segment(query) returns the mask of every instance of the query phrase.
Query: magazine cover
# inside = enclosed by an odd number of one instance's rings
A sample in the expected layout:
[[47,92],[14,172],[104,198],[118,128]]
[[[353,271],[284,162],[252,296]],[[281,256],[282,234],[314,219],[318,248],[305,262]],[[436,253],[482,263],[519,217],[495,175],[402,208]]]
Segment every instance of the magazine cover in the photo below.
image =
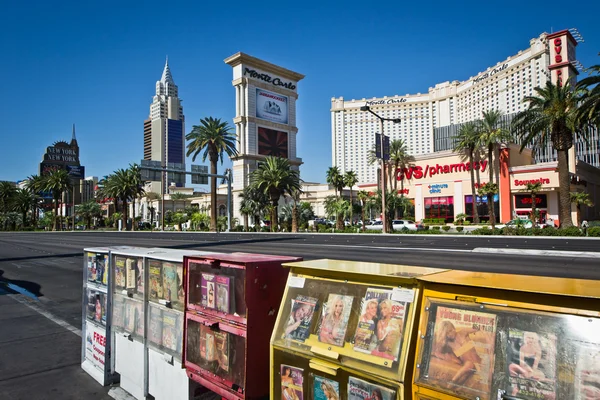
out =
[[86,310],[87,310],[86,314],[87,318],[91,320],[95,320],[96,310],[96,298],[99,293],[98,291],[90,289],[88,289],[87,292],[87,306]]
[[126,274],[125,267],[125,259],[121,257],[115,257],[115,288],[118,289],[124,289],[125,287]]
[[95,267],[96,263],[96,255],[93,253],[87,253],[87,277],[88,281],[95,281],[96,279]]
[[156,301],[163,298],[162,273],[162,262],[155,260],[150,260],[148,263],[148,268],[149,292],[148,294],[150,299]]
[[215,275],[213,274],[202,273],[201,283],[202,303],[203,306],[214,309],[216,307],[215,290]]
[[107,311],[107,304],[108,296],[102,293],[101,296],[101,317],[100,321],[102,325],[106,325]]
[[296,299],[292,299],[292,304],[290,314],[284,331],[283,338],[296,340],[303,342],[310,336],[310,329],[315,310],[318,300],[315,298],[302,295],[297,295]]
[[162,310],[157,307],[149,306],[149,319],[148,336],[148,340],[157,345],[160,346],[162,345],[162,337],[163,329],[162,325],[163,323],[163,319]]
[[226,313],[230,313],[230,295],[232,286],[231,283],[232,278],[225,276],[217,275],[215,278],[217,294],[216,302],[216,306],[217,310]]
[[179,334],[178,323],[178,318],[177,314],[170,312],[164,311],[163,316],[162,346],[167,349],[174,351],[178,351],[178,338]]
[[518,398],[536,400],[540,399],[552,400],[556,398],[556,335],[513,329],[509,329],[508,334],[507,359],[509,382],[507,393]]
[[141,257],[137,259],[136,274],[136,287],[137,293],[142,294],[144,293],[144,261]]
[[96,269],[97,279],[98,283],[100,283],[104,285],[107,285],[108,281],[108,270],[107,257],[108,256],[100,254],[96,255]]
[[282,400],[303,400],[303,369],[283,364],[280,367]]
[[339,382],[335,381],[316,375],[314,375],[313,400],[340,400]]
[[175,264],[168,262],[163,262],[162,267],[163,289],[163,298],[168,301],[172,302],[172,304],[179,304],[178,297],[178,281],[177,268]]
[[353,302],[353,296],[348,296],[337,294],[329,294],[328,300],[323,310],[318,336],[321,342],[343,347],[345,340],[345,336]]
[[354,337],[354,350],[397,361],[402,341],[403,334],[406,303],[391,300],[392,290],[373,288],[368,288],[362,302],[361,313]]
[[184,281],[183,272],[183,263],[177,263],[176,266],[177,277],[178,287],[178,291],[177,296],[179,300],[178,300],[181,304],[180,309],[182,310],[184,309],[185,295]]
[[353,377],[349,377],[348,388],[348,400],[394,400],[396,397],[396,392],[387,388],[386,387],[370,383],[366,381]]
[[113,298],[113,305],[112,303],[113,310],[112,321],[112,325],[118,328],[124,328],[125,324],[124,304],[123,300],[120,296],[116,295]]
[[133,303],[133,301],[126,298],[124,298],[124,309],[125,313],[124,326],[124,330],[130,333],[134,333],[135,329],[135,306]]
[[137,275],[136,271],[137,265],[136,259],[131,258],[127,258],[126,261],[126,288],[129,289],[135,289],[137,285]]
[[439,306],[437,309],[428,369],[428,382],[443,388],[447,388],[463,396],[478,397],[485,400],[489,398],[491,387],[491,380],[493,372],[496,325],[496,315],[487,313]]
[[144,319],[144,310],[143,303],[139,301],[134,301],[133,304],[134,309],[135,325],[135,334],[143,337],[144,333],[145,320]]
[[600,345],[589,343],[579,348],[575,374],[575,394],[574,399],[579,400],[596,399],[600,398]]
[[215,357],[218,363],[220,369],[225,372],[229,372],[229,333],[222,331],[214,332],[215,343],[216,349],[216,355]]

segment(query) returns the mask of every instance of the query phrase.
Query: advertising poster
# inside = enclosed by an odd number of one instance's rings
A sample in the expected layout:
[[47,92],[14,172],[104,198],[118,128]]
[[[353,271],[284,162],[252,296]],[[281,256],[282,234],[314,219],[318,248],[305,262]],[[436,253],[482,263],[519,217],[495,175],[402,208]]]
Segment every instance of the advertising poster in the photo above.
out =
[[508,333],[507,360],[509,383],[507,393],[522,399],[537,400],[537,399],[552,400],[556,399],[556,371],[557,339],[555,335],[514,329],[509,329]]
[[292,305],[289,317],[285,329],[283,338],[296,340],[303,342],[310,336],[310,328],[314,314],[314,311],[318,300],[312,297],[301,295],[297,295],[296,299],[292,299]]
[[282,400],[303,400],[303,369],[287,365],[282,364],[280,367],[281,373],[281,380]]
[[115,279],[115,289],[120,290],[125,289],[126,281],[126,271],[125,269],[126,259],[122,257],[115,257],[115,275],[114,273]]
[[202,305],[208,308],[216,309],[216,292],[215,294],[216,286],[216,276],[213,274],[203,273],[201,279]]
[[339,382],[335,381],[316,375],[314,377],[313,400],[336,400],[340,399]]
[[180,300],[178,297],[179,287],[177,269],[177,265],[173,263],[163,262],[162,270],[163,274],[163,293],[164,299],[178,305],[183,302],[183,299]]
[[104,329],[101,329],[93,324],[86,324],[86,359],[89,360],[95,367],[104,372],[105,358],[106,335]]
[[256,117],[259,118],[283,124],[288,124],[288,98],[285,96],[261,89],[256,88]]
[[575,400],[600,399],[600,345],[591,343],[579,347],[578,358],[575,371]]
[[354,350],[397,361],[401,345],[403,332],[406,303],[391,300],[392,294],[392,290],[373,288],[368,288],[362,302],[361,316],[357,325],[354,342]]
[[148,263],[148,269],[149,291],[149,298],[154,301],[158,301],[158,300],[163,298],[162,270],[162,262],[154,260],[150,260]]
[[396,392],[385,387],[378,385],[353,377],[349,377],[348,388],[348,400],[394,400],[396,397]]
[[437,310],[433,334],[430,356],[428,363],[428,382],[442,388],[451,390],[459,395],[486,400],[490,398],[494,360],[495,335],[496,331],[496,315],[487,313],[440,306]]
[[260,155],[280,157],[288,159],[288,133],[266,128],[262,127],[258,127],[258,152]]
[[349,296],[337,294],[330,294],[325,308],[324,306],[321,322],[319,329],[319,341],[324,343],[331,344],[338,346],[344,346],[346,332],[351,311],[353,299],[353,296]]

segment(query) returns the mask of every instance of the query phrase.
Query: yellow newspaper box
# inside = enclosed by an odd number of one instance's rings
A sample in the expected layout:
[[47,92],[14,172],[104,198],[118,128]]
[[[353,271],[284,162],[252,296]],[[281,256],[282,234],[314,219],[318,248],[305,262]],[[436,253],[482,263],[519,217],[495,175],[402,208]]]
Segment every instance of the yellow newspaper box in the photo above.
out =
[[283,264],[291,269],[271,341],[271,398],[292,400],[365,399],[392,400],[410,398],[415,341],[421,292],[417,278],[444,270],[440,269],[371,263],[328,260],[316,260]]
[[553,400],[600,399],[600,281],[457,271],[449,271],[420,277],[424,287],[418,332],[413,389],[413,399],[471,399],[483,400],[510,399]]

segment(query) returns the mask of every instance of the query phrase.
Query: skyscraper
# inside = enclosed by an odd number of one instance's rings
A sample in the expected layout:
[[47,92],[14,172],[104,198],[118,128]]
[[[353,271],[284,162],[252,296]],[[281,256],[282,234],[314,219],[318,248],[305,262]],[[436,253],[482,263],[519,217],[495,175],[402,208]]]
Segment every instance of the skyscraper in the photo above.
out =
[[[156,84],[156,93],[150,106],[150,114],[148,119],[144,121],[144,160],[160,161],[164,165],[171,163],[185,163],[185,137],[183,109],[178,94],[178,88],[175,84],[170,70],[167,58],[161,78]],[[159,193],[162,193],[161,182],[154,182],[145,190]]]

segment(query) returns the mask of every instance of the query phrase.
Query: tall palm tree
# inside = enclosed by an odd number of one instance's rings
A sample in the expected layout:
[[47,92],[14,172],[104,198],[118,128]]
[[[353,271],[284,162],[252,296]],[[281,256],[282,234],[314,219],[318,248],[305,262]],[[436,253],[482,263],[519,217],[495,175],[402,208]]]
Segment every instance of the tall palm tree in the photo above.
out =
[[470,171],[471,187],[473,211],[473,221],[475,224],[479,224],[479,217],[476,200],[475,177],[474,169],[472,168],[474,161],[476,149],[479,147],[479,133],[477,129],[477,124],[474,122],[468,122],[463,124],[460,129],[454,143],[453,152],[458,153],[463,157],[460,158],[468,160],[470,167],[471,165]]
[[593,207],[594,203],[589,199],[589,194],[584,192],[570,192],[570,199],[571,203],[575,204],[577,209],[577,217],[581,224],[581,206],[584,205],[588,207]]
[[203,150],[202,159],[204,162],[208,156],[211,166],[211,203],[211,231],[217,231],[217,182],[216,178],[217,170],[217,162],[220,160],[223,164],[223,153],[226,153],[230,158],[237,156],[235,135],[228,123],[216,118],[208,117],[200,120],[200,125],[194,125],[190,133],[186,135],[186,140],[189,141],[187,148],[187,156],[192,155],[192,162]]
[[358,182],[358,178],[355,171],[351,170],[350,170],[345,173],[343,177],[344,185],[350,189],[350,203],[353,204],[353,194],[352,187]]
[[38,210],[40,209],[44,199],[40,196],[43,190],[44,182],[44,177],[37,175],[32,175],[27,178],[26,188],[30,189],[37,197],[37,202],[33,205],[32,210],[32,223],[35,228],[37,226]]
[[[390,142],[390,158],[388,162],[390,166],[388,173],[390,181],[393,182],[393,190],[396,191],[398,181],[396,178],[398,169],[403,171],[413,165],[415,161],[415,158],[409,154],[409,150],[405,142],[401,139],[396,139]],[[404,183],[402,179],[400,182],[401,186],[401,195],[403,196]]]
[[324,208],[326,213],[330,216],[335,215],[336,217],[336,229],[340,230],[344,230],[344,224],[343,222],[344,218],[350,215],[352,209],[350,204],[347,200],[333,196],[327,196],[324,200]]
[[248,218],[252,216],[252,222],[254,226],[260,228],[260,224],[261,216],[266,207],[269,203],[269,198],[264,192],[249,184],[239,195],[241,200],[240,205],[240,211],[244,218],[244,224],[246,231],[248,228]]
[[536,209],[536,197],[543,185],[539,182],[536,183],[527,183],[526,185],[526,189],[531,195],[532,210],[531,211],[531,219],[533,223],[533,227],[537,227],[538,221]]
[[597,126],[600,125],[600,65],[596,65],[589,68],[589,71],[596,74],[580,80],[577,85],[577,89],[582,92],[581,104],[578,113],[578,118],[581,126],[590,123]]
[[137,198],[141,198],[145,193],[144,182],[141,177],[141,173],[140,168],[138,164],[134,163],[135,164],[130,164],[128,171],[129,176],[132,186],[132,221],[132,230],[136,230],[135,215],[136,217],[135,207]]
[[16,193],[16,185],[11,182],[3,181],[0,184],[0,212],[5,213],[10,211],[11,206],[14,196]]
[[301,186],[301,182],[298,171],[292,170],[291,166],[288,160],[280,157],[267,156],[259,165],[257,169],[250,174],[250,183],[259,190],[268,195],[271,202],[271,231],[275,231],[278,225],[277,216],[277,206],[281,195],[288,193],[288,194],[295,190],[300,190]]
[[33,209],[37,205],[38,201],[38,196],[28,188],[18,188],[16,191],[12,200],[12,209],[20,213],[22,217],[22,222],[24,227],[28,225],[27,222],[27,212]]
[[362,190],[357,193],[357,197],[361,203],[361,215],[362,229],[364,232],[366,228],[365,223],[365,212],[367,209],[367,203],[370,198],[369,193],[364,190]]
[[292,211],[292,225],[291,230],[294,234],[298,232],[298,210],[297,206],[300,200],[300,197],[303,192],[299,188],[297,189],[293,188],[289,193],[290,196],[293,202]]
[[92,218],[97,218],[101,216],[102,212],[100,204],[93,200],[77,205],[75,211],[77,215],[78,215],[85,221],[87,230],[91,228],[91,222]]
[[[499,145],[511,139],[509,131],[501,125],[501,118],[503,113],[498,110],[490,110],[484,112],[479,128],[480,134],[480,143],[487,149],[489,180],[490,185],[494,184],[494,176],[496,172],[494,159],[494,155]],[[493,230],[496,222],[494,195],[492,192],[488,192],[487,195],[489,215],[489,219]],[[495,182],[496,186],[499,183]]]
[[68,190],[72,187],[71,179],[67,171],[62,169],[58,169],[51,172],[43,177],[44,181],[43,190],[51,192],[54,202],[54,217],[55,215],[53,230],[55,231],[59,229],[59,216],[58,212],[59,208],[59,202],[64,192]]
[[133,179],[130,170],[118,169],[111,176],[110,174],[104,184],[104,192],[110,197],[120,200],[122,207],[122,213],[121,217],[123,222],[123,229],[126,229],[128,217],[128,201],[134,197],[137,190],[135,180]]
[[528,145],[537,147],[544,146],[550,139],[553,149],[557,151],[559,183],[559,211],[560,225],[564,227],[574,226],[571,216],[570,189],[570,181],[568,157],[568,151],[573,145],[576,134],[585,137],[586,131],[577,128],[578,105],[579,97],[577,93],[573,91],[568,82],[562,86],[556,85],[549,81],[544,88],[535,87],[536,96],[527,96],[522,100],[529,103],[527,109],[517,114],[512,123],[512,131],[522,139],[521,151]]
[[341,195],[345,184],[343,175],[338,167],[330,167],[327,172],[326,177],[326,182],[334,187],[335,192],[336,196]]

